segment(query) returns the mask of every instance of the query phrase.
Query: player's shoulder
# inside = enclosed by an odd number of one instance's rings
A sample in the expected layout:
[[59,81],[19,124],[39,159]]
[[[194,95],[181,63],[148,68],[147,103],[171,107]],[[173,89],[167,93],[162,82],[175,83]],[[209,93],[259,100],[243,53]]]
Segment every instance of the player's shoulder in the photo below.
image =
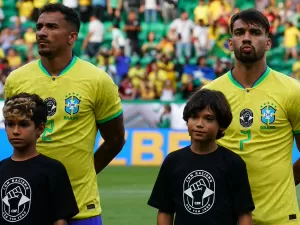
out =
[[38,69],[39,68],[37,59],[34,61],[30,62],[12,71],[9,75],[7,79],[9,80],[13,80],[15,79],[19,80],[21,78],[28,78],[32,72]]
[[219,90],[224,89],[224,87],[228,86],[229,85],[225,85],[230,82],[229,78],[228,77],[228,72],[214,80],[207,84],[208,85],[203,86],[203,89]]
[[286,88],[290,90],[296,89],[298,92],[300,87],[300,82],[293,78],[289,76],[272,69],[271,68],[270,76],[275,80],[277,84],[279,84],[284,88]]
[[73,72],[78,74],[81,76],[88,77],[86,78],[93,79],[104,79],[108,77],[109,77],[106,73],[105,71],[89,62],[86,61],[79,58],[77,58],[77,66],[75,71]]

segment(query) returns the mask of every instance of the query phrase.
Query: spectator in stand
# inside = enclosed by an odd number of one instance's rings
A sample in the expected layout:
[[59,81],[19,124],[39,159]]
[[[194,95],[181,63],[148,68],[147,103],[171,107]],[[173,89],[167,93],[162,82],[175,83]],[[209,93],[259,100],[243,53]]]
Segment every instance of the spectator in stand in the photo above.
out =
[[106,7],[107,9],[106,4],[106,0],[92,0],[92,14],[96,16],[98,20],[101,20],[99,21],[103,22],[105,17],[104,18]]
[[128,75],[130,78],[134,87],[134,88],[138,89],[139,88],[141,83],[145,76],[145,69],[141,67],[141,63],[139,62],[137,62],[135,66],[131,68],[130,69],[128,73]]
[[115,81],[116,85],[119,85],[124,76],[127,75],[130,67],[130,59],[129,57],[125,55],[124,51],[124,47],[121,47],[117,57],[116,56],[116,61],[117,73]]
[[104,57],[104,63],[103,61],[104,65],[102,66],[98,66],[103,70],[114,80],[116,80],[116,78],[117,72],[116,67],[115,65],[110,63],[110,59],[108,55]]
[[155,38],[155,33],[153,32],[149,32],[147,36],[147,42],[144,43],[142,47],[143,56],[144,55],[150,56],[154,58],[156,57],[158,52],[157,53],[158,44]]
[[154,100],[156,96],[155,87],[154,89],[154,84],[145,77],[143,81],[141,83],[140,90],[139,88],[140,95],[140,99],[145,100]]
[[82,45],[83,50],[85,50],[86,54],[91,58],[95,56],[97,54],[101,44],[103,40],[104,34],[104,27],[102,23],[98,19],[95,15],[90,16],[89,30],[88,34],[83,43],[83,47]]
[[145,20],[146,23],[156,23],[157,19],[157,11],[161,10],[160,9],[159,4],[159,0],[142,0],[145,2],[142,5],[142,12],[144,12]]
[[125,31],[127,35],[127,39],[129,47],[129,51],[128,51],[127,55],[131,55],[134,53],[135,53],[140,56],[142,56],[141,49],[140,49],[138,36],[141,30],[140,24],[138,19],[136,19],[136,16],[134,12],[130,12],[128,15],[128,19],[125,25],[124,30]]
[[292,72],[291,76],[299,81],[300,81],[300,55],[298,55],[298,60],[293,64],[292,68]]
[[91,14],[91,4],[90,0],[78,0],[79,7],[79,11],[80,17],[81,22],[86,23],[89,21]]
[[10,28],[4,28],[1,33],[0,38],[0,43],[2,47],[3,51],[4,49],[5,54],[7,54],[8,50],[12,47],[13,43],[14,42],[16,38],[13,34]]
[[34,44],[36,44],[36,34],[33,28],[32,27],[28,27],[24,35],[24,40],[27,47],[27,51],[30,55],[31,53],[32,55]]
[[208,4],[206,4],[204,0],[199,0],[199,4],[198,5],[194,10],[194,16],[195,24],[200,24],[200,21],[202,21],[202,26],[204,26],[208,25],[208,8],[209,10]]
[[162,14],[164,21],[165,24],[168,24],[177,18],[177,14],[178,0],[162,0]]
[[176,47],[176,57],[179,58],[182,56],[182,51],[184,48],[185,56],[190,57],[191,55],[191,46],[192,32],[194,28],[194,23],[189,19],[189,15],[186,11],[182,12],[181,17],[174,20],[171,24],[169,30],[170,28],[171,33],[172,33],[176,34],[177,38]]
[[207,54],[208,50],[209,43],[208,34],[208,27],[207,27],[202,19],[200,19],[198,24],[196,25],[195,26],[193,32],[193,43],[196,54],[197,57],[202,56]]
[[288,60],[288,59],[290,55],[295,59],[297,59],[297,46],[299,42],[298,40],[300,39],[300,32],[298,28],[294,26],[292,22],[286,22],[285,25],[284,38],[285,56],[285,61]]
[[139,18],[139,14],[142,10],[141,0],[124,0],[124,8],[126,12],[127,16],[130,12],[134,12],[136,14],[136,18]]
[[173,87],[172,82],[171,80],[166,80],[166,83],[165,81],[164,86],[161,93],[160,100],[163,101],[173,101],[175,97],[176,90],[177,89]]
[[30,0],[20,0],[17,2],[17,6],[20,18],[21,18],[21,22],[23,23],[31,19],[31,16],[33,12],[34,6],[32,1]]
[[163,36],[159,43],[158,43],[157,47],[158,51],[162,52],[161,53],[166,55],[171,58],[172,57],[173,57],[175,50],[173,42],[166,36]]
[[167,74],[164,70],[160,69],[159,68],[157,64],[158,63],[153,63],[152,66],[152,72],[148,75],[148,79],[154,87],[155,89],[156,94],[156,98],[158,98],[161,96],[162,90],[167,79],[168,79]]
[[78,12],[79,9],[78,0],[62,0],[62,3],[66,6],[73,9],[74,10]]
[[3,2],[3,0],[0,0],[0,28],[2,28],[2,21],[3,21],[5,16],[4,15],[2,8]]
[[136,98],[137,92],[132,83],[130,78],[129,78],[127,74],[126,73],[122,79],[121,84],[120,82],[119,92],[121,99],[126,100],[134,100]]
[[167,77],[167,78],[171,83],[171,85],[174,89],[176,86],[176,82],[175,69],[174,71],[175,66],[171,59],[166,55],[163,54],[160,59],[157,63],[158,68],[166,73]]
[[126,45],[126,41],[124,36],[122,32],[119,27],[119,25],[118,23],[114,23],[112,27],[112,53],[113,55],[117,55],[120,50],[121,46],[122,47],[124,48]]
[[110,19],[113,23],[119,23],[120,21],[122,5],[123,5],[123,0],[107,0],[107,9]]
[[22,64],[22,60],[20,56],[14,48],[11,48],[8,50],[7,59],[12,70],[19,68]]

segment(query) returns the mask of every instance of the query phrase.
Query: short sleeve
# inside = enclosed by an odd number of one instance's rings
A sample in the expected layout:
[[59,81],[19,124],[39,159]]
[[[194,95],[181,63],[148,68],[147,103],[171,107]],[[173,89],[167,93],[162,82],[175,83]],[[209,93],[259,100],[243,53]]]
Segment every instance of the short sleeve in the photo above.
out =
[[11,81],[12,83],[11,79],[11,75],[9,75],[6,80],[5,82],[4,91],[4,96],[6,100],[8,98],[13,96],[12,95]]
[[157,178],[153,188],[152,192],[148,201],[148,205],[149,205],[163,212],[170,213],[174,213],[175,209],[174,208],[174,204],[172,201],[172,192],[170,189],[170,167],[170,158],[167,156],[163,163],[161,167]]
[[295,135],[300,134],[300,92],[300,84],[297,83],[294,87],[290,89],[290,95],[288,99],[287,108],[287,115],[292,127],[293,133]]
[[59,162],[54,166],[56,167],[52,169],[52,175],[50,181],[50,191],[51,209],[53,213],[53,221],[62,220],[60,219],[68,220],[77,215],[79,211],[74,194],[72,188],[67,172],[64,166]]
[[243,213],[252,212],[255,208],[254,203],[252,197],[247,171],[245,162],[238,156],[235,156],[231,161],[229,178],[229,182],[233,199],[233,208],[234,212],[238,215]]
[[97,124],[100,124],[106,122],[115,118],[121,115],[123,111],[122,110],[121,100],[119,96],[118,88],[108,74],[107,74],[103,71],[102,70],[98,80],[95,96],[96,94],[96,100],[94,108]]

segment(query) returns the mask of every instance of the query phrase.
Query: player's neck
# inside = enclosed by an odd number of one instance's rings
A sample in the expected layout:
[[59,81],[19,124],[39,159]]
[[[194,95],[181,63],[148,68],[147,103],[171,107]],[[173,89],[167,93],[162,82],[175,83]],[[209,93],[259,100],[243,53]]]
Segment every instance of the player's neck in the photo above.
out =
[[199,154],[208,154],[215,151],[218,147],[218,146],[213,139],[213,141],[198,142],[200,141],[198,141],[192,140],[191,149],[194,153]]
[[28,146],[25,148],[14,148],[13,152],[13,156],[12,154],[11,158],[14,161],[24,161],[32,158],[38,155],[40,155],[39,154],[36,149],[35,145],[31,145],[33,146]]
[[69,64],[73,56],[71,51],[69,54],[65,54],[60,56],[57,56],[52,58],[48,58],[41,56],[41,61],[44,68],[53,76],[58,76],[64,68],[66,68],[68,64]]
[[245,64],[237,60],[236,60],[234,69],[232,70],[232,74],[233,78],[237,81],[245,88],[252,88],[255,83],[261,76],[263,74],[267,67],[266,61],[265,60],[261,60],[255,63],[251,64]]

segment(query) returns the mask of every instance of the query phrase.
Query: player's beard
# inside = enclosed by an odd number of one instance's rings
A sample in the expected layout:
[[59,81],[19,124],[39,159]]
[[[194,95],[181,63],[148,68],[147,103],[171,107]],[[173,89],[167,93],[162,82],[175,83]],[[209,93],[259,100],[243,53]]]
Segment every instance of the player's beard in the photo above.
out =
[[234,54],[236,58],[236,59],[243,63],[247,64],[251,64],[256,62],[263,58],[264,57],[264,53],[260,54],[257,53],[255,48],[253,46],[252,53],[248,54],[244,53],[243,54],[242,47],[239,49],[234,50]]

